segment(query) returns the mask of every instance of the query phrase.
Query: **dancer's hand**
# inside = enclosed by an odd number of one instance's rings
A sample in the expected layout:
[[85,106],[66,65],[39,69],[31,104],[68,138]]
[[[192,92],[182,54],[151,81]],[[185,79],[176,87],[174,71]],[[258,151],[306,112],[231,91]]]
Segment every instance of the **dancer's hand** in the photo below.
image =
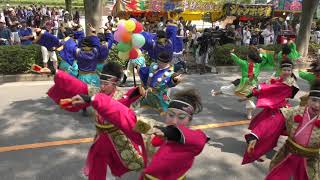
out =
[[211,90],[211,95],[214,96],[216,96],[216,93],[214,89]]
[[153,127],[152,131],[152,135],[153,134],[157,136],[164,137],[165,136],[163,132],[159,129],[155,127]]
[[86,103],[83,98],[79,95],[75,95],[77,96],[72,97],[72,105],[78,105],[85,104]]
[[243,98],[238,99],[238,102],[243,102],[248,100],[248,98],[247,97],[243,97]]
[[144,97],[146,94],[146,90],[143,88],[145,87],[139,86],[139,92],[142,97]]
[[247,150],[247,151],[249,154],[253,152],[256,144],[257,142],[257,140],[251,140],[248,145]]
[[175,83],[180,83],[181,82],[183,78],[182,79],[182,74],[178,74],[174,73],[173,75],[173,79]]
[[40,68],[42,69],[38,72],[43,75],[48,75],[52,74],[52,73],[50,69],[45,67],[46,68]]

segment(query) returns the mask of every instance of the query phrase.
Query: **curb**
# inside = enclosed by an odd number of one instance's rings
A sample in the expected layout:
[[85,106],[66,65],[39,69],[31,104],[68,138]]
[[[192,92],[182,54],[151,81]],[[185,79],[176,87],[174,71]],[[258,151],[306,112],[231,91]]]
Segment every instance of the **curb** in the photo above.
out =
[[49,81],[53,80],[53,77],[51,76],[42,75],[34,74],[18,74],[16,75],[0,75],[0,83],[14,82],[31,81]]

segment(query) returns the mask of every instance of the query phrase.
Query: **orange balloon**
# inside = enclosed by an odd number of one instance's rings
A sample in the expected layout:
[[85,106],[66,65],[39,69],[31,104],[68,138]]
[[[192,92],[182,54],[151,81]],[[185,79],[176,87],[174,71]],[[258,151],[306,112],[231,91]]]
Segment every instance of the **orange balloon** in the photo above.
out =
[[123,32],[121,37],[121,41],[127,43],[127,42],[131,42],[132,38],[132,37],[131,33],[127,32]]

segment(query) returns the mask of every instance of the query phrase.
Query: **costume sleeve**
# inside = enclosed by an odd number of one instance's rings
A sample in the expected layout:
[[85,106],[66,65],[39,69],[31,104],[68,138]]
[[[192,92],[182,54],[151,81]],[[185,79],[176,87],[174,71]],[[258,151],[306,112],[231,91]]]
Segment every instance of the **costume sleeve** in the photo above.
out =
[[291,51],[289,55],[288,56],[290,59],[295,61],[296,60],[300,58],[301,56],[299,52],[298,52],[296,48],[296,44],[294,42],[290,42],[292,43],[288,43],[290,44],[288,45]]
[[231,59],[236,63],[241,66],[244,66],[246,63],[246,61],[241,59],[236,55],[233,53],[231,53]]
[[129,89],[127,93],[120,99],[117,101],[128,107],[130,107],[132,103],[133,103],[138,100],[141,96],[139,91],[139,87],[136,87]]
[[105,119],[110,123],[114,125],[124,132],[126,134],[130,134],[134,141],[137,142],[141,139],[141,137],[140,133],[134,132],[133,129],[136,123],[136,116],[134,112],[129,108],[123,104],[115,100],[109,95],[103,94],[104,93],[99,93],[94,96],[92,101],[91,102],[92,107],[97,111],[100,116]]
[[149,67],[142,67],[141,69],[140,67],[139,74],[140,79],[145,87],[146,85],[147,87],[147,83],[149,75]]
[[59,39],[53,35],[43,30],[40,34],[37,40],[36,39],[36,43],[47,48],[50,51],[52,51],[53,48],[57,48],[60,47]]
[[145,43],[143,47],[142,48],[142,49],[147,51],[149,54],[149,51],[152,51],[154,44],[154,39],[151,33],[147,32],[141,32],[141,35],[143,35],[145,39]]
[[[76,95],[81,94],[88,94],[88,87],[85,83],[69,74],[59,70],[57,70],[57,72],[54,77],[54,82],[55,84],[49,89],[48,93],[47,93],[50,98],[58,104],[59,104],[61,99],[70,98],[71,98]],[[88,106],[88,104],[86,104],[82,106],[75,106],[71,108],[68,108],[65,110],[70,111],[78,111],[83,108]]]
[[76,43],[72,38],[68,37],[67,38],[66,37],[63,45],[63,49],[59,52],[60,57],[64,60],[70,65],[73,66],[73,65],[75,58],[75,52],[77,48],[77,44]]
[[286,103],[286,98],[288,98],[292,97],[292,86],[289,86],[283,83],[277,83],[273,84],[260,84],[259,87],[260,87],[258,91],[255,91],[254,95],[257,97],[257,101],[256,106],[260,108],[276,108],[283,107]]
[[262,70],[272,70],[270,71],[274,70],[275,66],[275,64],[274,57],[275,53],[274,51],[270,51],[264,50],[260,52],[260,56],[262,60],[261,65]]
[[299,77],[309,82],[310,85],[316,78],[314,74],[310,72],[305,71],[301,71],[300,69],[299,73]]
[[195,154],[196,155],[200,154],[203,149],[205,145],[208,140],[208,137],[203,131],[199,130],[193,130],[188,128],[184,126],[178,126],[177,128],[180,130],[182,137],[181,143],[185,145],[187,147],[191,147],[189,148],[194,150],[193,151]]

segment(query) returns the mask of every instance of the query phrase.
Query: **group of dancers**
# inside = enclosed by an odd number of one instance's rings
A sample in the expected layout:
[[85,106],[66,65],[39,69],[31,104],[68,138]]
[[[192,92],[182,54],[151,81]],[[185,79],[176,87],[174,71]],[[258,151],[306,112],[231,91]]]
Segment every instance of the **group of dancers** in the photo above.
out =
[[[196,156],[200,154],[210,138],[201,130],[197,130],[190,128],[194,114],[201,112],[202,106],[199,94],[193,89],[181,91],[169,97],[168,89],[180,83],[182,79],[181,74],[176,73],[171,61],[175,57],[179,56],[183,47],[181,42],[176,35],[177,27],[174,23],[169,23],[165,31],[159,31],[156,35],[146,32],[142,33],[146,40],[146,44],[142,48],[155,61],[150,66],[140,65],[138,69],[141,82],[141,86],[133,87],[120,97],[117,92],[117,87],[121,82],[123,75],[123,68],[115,62],[105,62],[109,51],[114,43],[112,32],[106,32],[99,36],[92,26],[88,36],[76,41],[70,33],[65,40],[60,41],[54,36],[42,30],[38,29],[37,43],[52,51],[57,51],[62,59],[61,69],[53,70],[37,66],[33,67],[40,73],[54,75],[54,84],[47,93],[49,97],[67,111],[76,112],[90,107],[94,109],[94,121],[96,129],[96,134],[92,145],[89,150],[83,172],[91,180],[105,180],[108,166],[113,176],[119,177],[131,171],[141,172],[140,180],[169,180],[186,179],[187,172],[191,167]],[[299,76],[309,81],[310,85],[310,91],[302,100],[299,107],[291,107],[287,100],[293,98],[299,90],[294,73],[294,66],[299,56],[296,50],[294,42],[290,41],[279,53],[260,49],[251,48],[246,61],[231,52],[231,59],[241,67],[241,79],[234,80],[230,85],[221,87],[219,91],[212,90],[213,97],[220,94],[241,96],[240,101],[245,101],[248,114],[248,119],[252,119],[248,129],[252,132],[245,135],[248,146],[243,157],[243,164],[254,162],[276,146],[280,135],[289,136],[286,142],[271,161],[270,170],[265,179],[270,180],[283,180],[292,178],[296,180],[309,180],[320,179],[319,169],[320,127],[320,82],[318,78],[320,73],[320,65],[318,61],[313,63],[308,71],[299,71]],[[143,107],[148,106],[157,111],[165,117],[165,121],[145,120],[131,108],[132,104],[137,102]],[[275,70],[274,76],[267,82],[259,83],[259,74],[262,69],[270,69]],[[260,113],[253,117],[252,112],[256,107],[264,109]],[[149,147],[153,147],[156,150],[151,152]],[[144,64],[139,61],[139,65]]]

